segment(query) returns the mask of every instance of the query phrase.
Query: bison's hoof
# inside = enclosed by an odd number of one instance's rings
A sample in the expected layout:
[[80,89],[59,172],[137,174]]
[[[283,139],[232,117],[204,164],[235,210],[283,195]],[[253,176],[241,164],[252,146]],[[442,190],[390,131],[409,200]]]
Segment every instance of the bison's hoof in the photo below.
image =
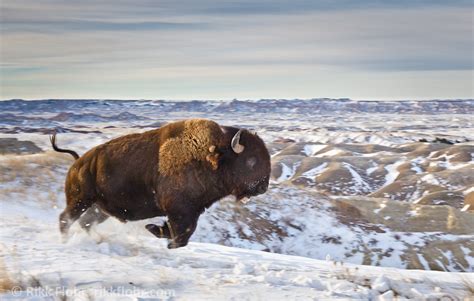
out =
[[186,246],[188,244],[186,243],[180,243],[174,242],[170,242],[167,247],[169,248],[167,249],[174,249]]
[[158,227],[157,225],[153,224],[148,224],[144,227],[151,232],[152,230]]
[[167,237],[164,232],[162,227],[158,226],[154,224],[147,224],[145,227],[146,229],[154,235],[159,238],[167,238]]

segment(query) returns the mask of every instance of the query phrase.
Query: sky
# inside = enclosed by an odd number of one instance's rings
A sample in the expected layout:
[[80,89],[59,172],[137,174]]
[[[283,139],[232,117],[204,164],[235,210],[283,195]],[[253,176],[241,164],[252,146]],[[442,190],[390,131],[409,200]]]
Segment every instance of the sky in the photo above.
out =
[[382,0],[238,0],[234,1],[186,0],[77,0],[73,1],[41,0],[1,0],[0,44],[0,99],[22,98],[29,99],[63,98],[74,99],[184,99],[339,98],[391,100],[402,99],[474,99],[474,64],[473,1]]

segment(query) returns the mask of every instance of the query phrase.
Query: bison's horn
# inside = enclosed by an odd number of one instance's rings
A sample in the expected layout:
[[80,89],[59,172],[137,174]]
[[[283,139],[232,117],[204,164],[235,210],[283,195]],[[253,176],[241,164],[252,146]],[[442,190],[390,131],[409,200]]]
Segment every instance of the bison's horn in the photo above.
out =
[[238,154],[244,151],[244,146],[240,144],[240,138],[242,131],[242,129],[240,129],[234,136],[232,139],[231,144],[231,146],[234,152]]

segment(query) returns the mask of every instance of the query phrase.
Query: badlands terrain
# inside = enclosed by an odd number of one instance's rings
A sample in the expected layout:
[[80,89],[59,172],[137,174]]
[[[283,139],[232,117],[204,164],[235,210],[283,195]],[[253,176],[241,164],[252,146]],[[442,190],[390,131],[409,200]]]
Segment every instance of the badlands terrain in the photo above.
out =
[[[13,100],[0,102],[0,211],[2,222],[0,275],[6,288],[17,284],[24,288],[36,283],[80,287],[85,276],[95,279],[99,286],[86,286],[87,290],[116,283],[98,271],[110,269],[106,264],[109,259],[115,261],[117,277],[127,274],[140,278],[141,288],[145,288],[153,279],[176,291],[176,296],[190,296],[183,283],[192,279],[181,279],[179,269],[192,269],[194,277],[204,277],[202,283],[211,287],[226,283],[225,293],[235,297],[241,285],[250,285],[263,295],[270,293],[272,287],[285,287],[289,297],[299,296],[338,298],[351,297],[366,299],[386,293],[408,298],[424,295],[465,297],[472,293],[474,263],[474,100],[447,100],[390,102],[314,99],[310,100],[209,101],[185,101],[45,100],[31,101]],[[64,179],[72,160],[71,156],[51,152],[48,136],[54,130],[58,131],[58,145],[82,153],[94,146],[121,135],[149,130],[171,121],[185,118],[209,118],[221,123],[255,130],[265,140],[272,156],[272,177],[269,191],[245,204],[225,199],[211,207],[201,218],[190,245],[173,253],[164,248],[164,243],[151,237],[143,227],[148,221],[121,223],[113,219],[95,227],[89,237],[76,224],[73,239],[61,245],[57,228],[57,217],[64,207]],[[129,269],[141,259],[172,275],[165,279],[153,273],[145,263],[134,273]],[[424,283],[405,295],[400,294],[405,283]],[[406,271],[400,269],[445,271],[450,273]],[[204,280],[212,270],[218,276]],[[216,258],[208,262],[207,253],[215,254]],[[379,269],[355,265],[366,265],[384,267]],[[77,265],[68,264],[68,258],[73,258]],[[252,259],[261,257],[262,266]],[[145,279],[142,273],[150,273],[150,279]],[[376,290],[382,283],[389,286]]]

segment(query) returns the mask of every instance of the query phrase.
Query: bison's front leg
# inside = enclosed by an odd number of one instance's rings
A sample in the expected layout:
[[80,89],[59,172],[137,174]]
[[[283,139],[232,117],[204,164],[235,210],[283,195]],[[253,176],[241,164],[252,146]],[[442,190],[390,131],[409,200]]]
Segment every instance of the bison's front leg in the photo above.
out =
[[154,235],[159,238],[165,238],[169,239],[171,238],[171,234],[169,228],[168,223],[166,223],[162,226],[160,226],[153,224],[147,224],[145,227],[146,229]]
[[144,227],[158,238],[166,238],[171,240],[167,247],[171,249],[174,248],[182,247],[186,245],[190,237],[193,233],[196,227],[198,218],[191,219],[189,220],[182,217],[178,218],[171,219],[166,223],[164,225],[160,226],[153,224],[148,224]]
[[189,239],[194,232],[196,228],[199,215],[186,216],[180,215],[175,216],[169,216],[168,226],[170,234],[170,241],[167,248],[172,249],[182,247],[187,245]]

